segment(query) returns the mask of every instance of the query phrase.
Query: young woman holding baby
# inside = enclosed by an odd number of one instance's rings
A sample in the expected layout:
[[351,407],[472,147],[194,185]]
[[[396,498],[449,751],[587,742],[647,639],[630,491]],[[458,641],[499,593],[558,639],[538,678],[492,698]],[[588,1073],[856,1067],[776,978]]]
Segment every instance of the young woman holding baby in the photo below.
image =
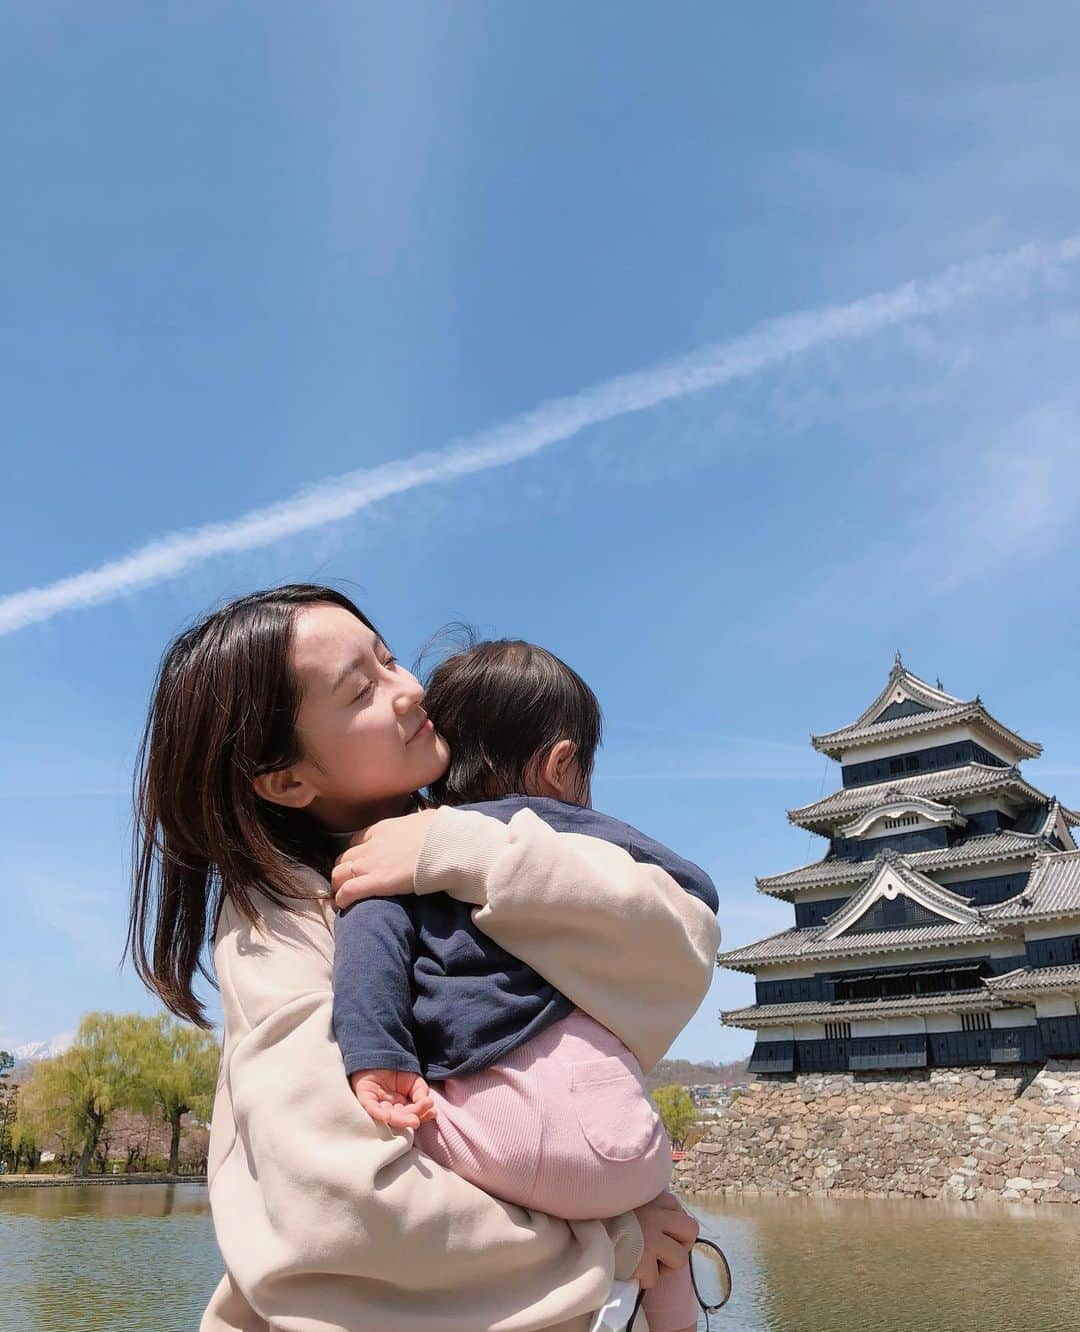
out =
[[[209,1194],[227,1271],[203,1318],[202,1332],[556,1332],[585,1332],[616,1278],[636,1278],[646,1288],[684,1265],[698,1228],[668,1194],[604,1221],[564,1220],[497,1199],[413,1145],[412,1127],[430,1116],[424,1091],[386,1092],[386,1116],[368,1113],[350,1086],[333,1030],[334,913],[326,880],[350,833],[367,828],[361,844],[345,852],[338,874],[354,898],[442,894],[467,905],[471,928],[521,963],[646,1067],[655,1063],[699,1004],[708,986],[717,939],[714,912],[660,866],[602,838],[557,830],[525,809],[504,819],[453,807],[416,812],[415,793],[444,777],[448,747],[424,715],[421,686],[395,662],[373,626],[349,600],[329,588],[286,587],[234,601],[175,640],[162,663],[144,744],[139,801],[140,849],[129,937],[137,968],[173,1012],[204,1022],[192,985],[210,944],[225,1020],[222,1067],[212,1122]],[[617,936],[618,950],[597,945]]]

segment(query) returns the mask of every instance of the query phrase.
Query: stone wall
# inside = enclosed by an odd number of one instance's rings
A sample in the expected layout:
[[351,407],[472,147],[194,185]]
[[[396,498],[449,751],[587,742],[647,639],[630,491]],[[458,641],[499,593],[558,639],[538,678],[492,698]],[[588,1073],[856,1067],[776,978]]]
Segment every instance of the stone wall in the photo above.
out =
[[890,1075],[828,1074],[756,1081],[710,1124],[705,1138],[676,1166],[674,1187],[685,1193],[718,1193],[981,1199],[1054,1203],[1080,1202],[1080,1060],[1030,1066],[900,1072]]

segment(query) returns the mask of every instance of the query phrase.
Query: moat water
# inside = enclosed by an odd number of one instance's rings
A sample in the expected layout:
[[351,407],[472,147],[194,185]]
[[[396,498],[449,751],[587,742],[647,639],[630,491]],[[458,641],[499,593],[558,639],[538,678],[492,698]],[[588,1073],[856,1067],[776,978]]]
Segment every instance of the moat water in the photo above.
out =
[[[704,1233],[717,1239],[729,1256],[736,1287],[730,1304],[712,1320],[719,1332],[1013,1332],[1070,1332],[1080,1326],[1080,1206],[1035,1208],[879,1202],[693,1199]],[[203,1185],[147,1185],[0,1189],[0,1327],[5,1332],[196,1332],[201,1312],[221,1270]]]

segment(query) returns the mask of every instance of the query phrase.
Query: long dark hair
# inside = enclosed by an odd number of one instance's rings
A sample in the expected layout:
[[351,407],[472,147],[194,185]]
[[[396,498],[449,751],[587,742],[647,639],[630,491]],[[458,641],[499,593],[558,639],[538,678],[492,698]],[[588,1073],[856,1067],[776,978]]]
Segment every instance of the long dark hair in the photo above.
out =
[[602,736],[602,714],[596,695],[578,673],[548,650],[521,640],[479,641],[436,666],[426,682],[424,707],[435,728],[450,746],[451,760],[447,773],[429,787],[433,803],[453,805],[524,793],[535,768],[562,738],[573,741],[585,796]]
[[301,696],[289,662],[295,614],[307,605],[328,604],[344,608],[374,631],[371,621],[342,593],[324,586],[295,583],[234,600],[180,635],[166,650],[159,669],[137,761],[135,787],[134,879],[126,949],[141,980],[176,1014],[206,1028],[210,1024],[192,986],[197,972],[214,984],[205,956],[222,903],[228,899],[252,924],[259,922],[259,896],[288,907],[304,896],[292,873],[301,864],[327,874],[333,857],[333,840],[309,814],[268,803],[254,792],[254,777],[289,766],[301,757],[296,721]]

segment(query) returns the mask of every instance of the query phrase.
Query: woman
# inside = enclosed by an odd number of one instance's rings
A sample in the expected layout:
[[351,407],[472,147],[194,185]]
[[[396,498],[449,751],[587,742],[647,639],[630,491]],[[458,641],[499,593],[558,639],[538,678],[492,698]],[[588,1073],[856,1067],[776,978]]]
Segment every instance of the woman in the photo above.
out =
[[[331,1032],[333,921],[325,882],[343,834],[374,823],[359,853],[372,892],[443,891],[475,905],[475,923],[617,1034],[649,1068],[702,1000],[711,972],[717,930],[711,913],[658,871],[603,843],[588,855],[536,821],[523,830],[467,811],[412,814],[409,793],[442,775],[449,755],[423,715],[421,687],[392,659],[372,625],[348,599],[330,589],[300,585],[236,600],[177,639],[163,661],[144,738],[139,791],[139,852],[129,938],[137,969],[172,1011],[206,1025],[192,982],[211,937],[225,1020],[224,1050],[211,1132],[210,1193],[215,1225],[227,1272],[203,1318],[202,1332],[476,1332],[483,1328],[584,1332],[615,1277],[654,1281],[658,1265],[684,1262],[697,1227],[670,1198],[606,1223],[567,1223],[500,1203],[413,1151],[410,1135],[374,1125],[351,1094]],[[580,922],[580,947],[553,950],[543,922]],[[604,922],[625,941],[617,959],[603,946]]]

